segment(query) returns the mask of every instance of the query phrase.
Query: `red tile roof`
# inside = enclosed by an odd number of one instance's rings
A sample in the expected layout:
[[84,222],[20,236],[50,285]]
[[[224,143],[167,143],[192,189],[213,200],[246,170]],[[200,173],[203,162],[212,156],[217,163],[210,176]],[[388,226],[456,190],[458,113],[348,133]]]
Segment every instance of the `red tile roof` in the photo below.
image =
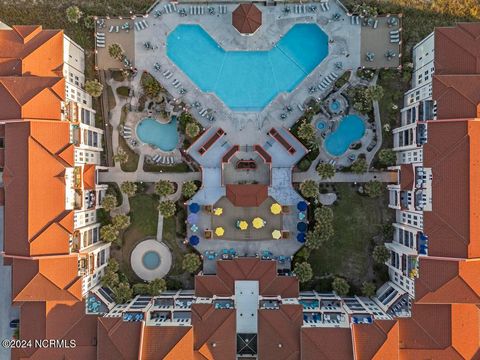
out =
[[303,307],[300,305],[280,305],[279,310],[265,309],[258,310],[258,355],[259,359],[271,360],[289,360],[300,359],[300,330],[303,323]]
[[232,23],[235,28],[241,33],[246,34],[252,34],[261,26],[262,22],[262,14],[260,10],[253,4],[240,4],[232,13]]
[[450,119],[473,118],[480,117],[480,93],[478,89],[480,85],[480,75],[467,74],[469,75],[436,75],[433,77],[432,90],[432,97],[436,102],[436,113],[437,119]]
[[354,357],[352,341],[352,334],[350,328],[338,328],[325,327],[321,328],[302,328],[300,336],[301,340],[301,360],[352,360]]
[[142,327],[144,326],[144,322],[127,322],[123,321],[122,317],[115,318],[109,317],[99,317],[97,324],[97,336],[98,340],[97,349],[97,359],[138,359],[141,340]]
[[241,184],[226,184],[226,196],[234,206],[243,207],[256,207],[262,204],[268,197],[268,185],[256,184],[249,184],[245,185]]
[[480,120],[428,121],[429,141],[424,145],[423,156],[424,166],[432,169],[433,178],[432,183],[432,191],[433,195],[432,210],[424,212],[424,229],[429,238],[429,255],[443,257],[466,258],[480,257],[480,213],[478,209],[480,202],[480,189],[477,185],[480,181],[480,174],[479,170],[480,159]]
[[158,359],[169,360],[176,360],[180,359],[185,360],[194,360],[193,341],[193,331],[192,327],[170,326],[146,326],[143,333],[140,360],[154,360]]
[[404,164],[400,165],[400,184],[401,190],[412,190],[414,186],[414,167],[410,164]]
[[5,251],[7,255],[31,256],[69,253],[69,237],[73,230],[73,212],[66,210],[66,191],[64,175],[66,167],[71,167],[73,163],[73,157],[72,146],[69,142],[69,124],[50,121],[25,121],[5,124],[5,161],[3,178],[5,191]]
[[378,320],[371,324],[354,324],[352,328],[355,359],[360,360],[393,360],[399,358],[399,349],[398,345],[399,341],[399,325],[397,320]]

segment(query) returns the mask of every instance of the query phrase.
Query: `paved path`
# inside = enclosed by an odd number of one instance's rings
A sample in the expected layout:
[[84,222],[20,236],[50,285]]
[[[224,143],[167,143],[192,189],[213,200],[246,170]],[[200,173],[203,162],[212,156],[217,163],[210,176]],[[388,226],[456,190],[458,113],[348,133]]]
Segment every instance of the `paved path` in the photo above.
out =
[[293,173],[293,182],[302,182],[308,179],[324,182],[333,182],[331,183],[340,182],[346,182],[350,183],[357,182],[361,183],[376,180],[382,182],[388,183],[392,183],[397,182],[397,172],[369,172],[361,174],[354,173],[350,172],[337,172],[334,177],[326,180],[320,178],[317,172],[311,167],[309,171],[305,172],[297,172]]
[[157,235],[156,237],[157,241],[162,242],[163,236],[163,230],[164,218],[159,211],[158,218],[157,231]]
[[122,172],[119,168],[115,167],[116,168],[111,168],[107,171],[99,173],[99,182],[115,182],[119,184],[125,181],[129,181],[138,182],[142,181],[145,182],[156,182],[160,180],[168,180],[172,182],[176,182],[181,188],[182,183],[186,181],[197,180],[201,180],[201,172],[170,173],[172,172],[164,173],[145,172],[142,170],[138,170],[134,172]]

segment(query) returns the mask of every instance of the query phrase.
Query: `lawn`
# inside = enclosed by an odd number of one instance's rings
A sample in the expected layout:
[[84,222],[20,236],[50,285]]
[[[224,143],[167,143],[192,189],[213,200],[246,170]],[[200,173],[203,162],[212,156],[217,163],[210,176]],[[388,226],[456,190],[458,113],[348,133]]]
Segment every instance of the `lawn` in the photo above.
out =
[[133,172],[137,170],[139,161],[139,155],[129,147],[124,138],[120,135],[118,135],[119,141],[118,139],[119,148],[121,148],[127,153],[128,157],[127,161],[123,163],[121,163],[121,167],[122,171],[129,172]]
[[335,184],[339,199],[333,207],[334,215],[334,228],[335,234],[328,244],[311,253],[309,260],[317,280],[310,284],[320,291],[325,291],[325,281],[320,278],[328,278],[332,275],[338,275],[346,278],[351,286],[351,292],[359,294],[359,288],[363,281],[376,281],[378,286],[383,283],[384,274],[374,272],[371,254],[374,244],[373,238],[382,232],[381,225],[392,222],[393,212],[387,206],[388,199],[386,189],[382,197],[374,199],[358,194],[355,188],[350,184]]
[[156,236],[157,231],[158,213],[157,209],[158,201],[155,196],[151,195],[143,194],[138,194],[129,199],[130,207],[131,227],[135,227],[145,236]]
[[172,252],[172,268],[169,275],[172,276],[179,275],[183,273],[182,264],[182,260],[185,252],[181,249],[178,243],[177,236],[176,226],[177,226],[175,217],[173,217],[164,219],[163,228],[163,236],[162,240],[166,243]]

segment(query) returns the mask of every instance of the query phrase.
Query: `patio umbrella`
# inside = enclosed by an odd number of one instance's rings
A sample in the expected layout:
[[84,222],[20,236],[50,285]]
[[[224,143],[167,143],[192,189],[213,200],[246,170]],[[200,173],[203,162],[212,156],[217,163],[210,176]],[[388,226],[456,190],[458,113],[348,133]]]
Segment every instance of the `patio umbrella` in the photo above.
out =
[[193,246],[195,246],[199,244],[199,237],[195,235],[191,236],[190,236],[189,240],[189,244]]
[[280,214],[282,209],[280,204],[276,203],[275,203],[271,205],[270,210],[272,214],[276,215]]
[[307,229],[307,224],[304,222],[301,222],[297,223],[297,230],[301,232],[305,232]]
[[246,230],[248,227],[248,222],[243,220],[239,222],[238,225],[239,229],[242,230]]
[[306,237],[305,233],[298,233],[297,236],[297,241],[301,243],[305,243],[306,239]]
[[195,213],[190,213],[187,218],[187,222],[191,224],[193,224],[197,222],[198,220],[198,215]]
[[195,224],[194,223],[191,227],[191,231],[194,232],[196,232],[198,230],[198,226]]
[[278,230],[274,230],[272,233],[272,237],[277,240],[281,238],[282,235],[280,231]]
[[198,203],[192,203],[189,205],[189,209],[191,213],[197,213],[200,209],[200,207]]
[[214,215],[219,216],[223,214],[223,208],[215,208],[214,211]]
[[305,211],[307,208],[307,203],[305,201],[301,201],[297,203],[297,209],[300,211]]
[[253,228],[259,229],[265,226],[265,222],[262,218],[258,217],[257,217],[253,219],[252,224],[255,227]]
[[216,236],[220,236],[219,237],[224,235],[224,228],[222,227],[217,227],[215,230],[215,231]]

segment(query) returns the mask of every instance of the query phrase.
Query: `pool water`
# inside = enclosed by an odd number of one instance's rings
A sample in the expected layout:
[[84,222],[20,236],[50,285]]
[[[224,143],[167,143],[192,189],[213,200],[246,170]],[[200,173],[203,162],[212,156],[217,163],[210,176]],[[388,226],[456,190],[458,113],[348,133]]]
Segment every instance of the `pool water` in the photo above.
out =
[[157,269],[160,264],[160,257],[158,253],[154,251],[149,251],[144,254],[142,258],[142,262],[145,267],[150,270],[152,270]]
[[318,123],[317,121],[316,128],[319,130],[324,130],[326,126],[326,123],[323,121],[319,121]]
[[362,138],[365,132],[365,125],[363,120],[358,115],[349,115],[342,118],[336,130],[329,135],[327,137],[324,143],[324,147],[328,153],[334,156],[339,156],[346,152],[351,144]]
[[228,107],[235,111],[260,111],[281,92],[291,92],[328,54],[328,36],[315,24],[296,24],[269,51],[225,51],[200,25],[188,25],[184,24],[177,26],[167,37],[167,55],[202,91],[215,93]]
[[340,107],[340,105],[339,101],[335,100],[331,102],[329,108],[330,106],[330,110],[334,112],[338,111]]
[[158,147],[161,150],[167,152],[174,150],[176,148],[179,139],[177,129],[177,121],[175,117],[172,117],[172,120],[167,124],[162,124],[152,118],[145,118],[141,120],[137,126],[136,131],[137,135],[142,142]]

